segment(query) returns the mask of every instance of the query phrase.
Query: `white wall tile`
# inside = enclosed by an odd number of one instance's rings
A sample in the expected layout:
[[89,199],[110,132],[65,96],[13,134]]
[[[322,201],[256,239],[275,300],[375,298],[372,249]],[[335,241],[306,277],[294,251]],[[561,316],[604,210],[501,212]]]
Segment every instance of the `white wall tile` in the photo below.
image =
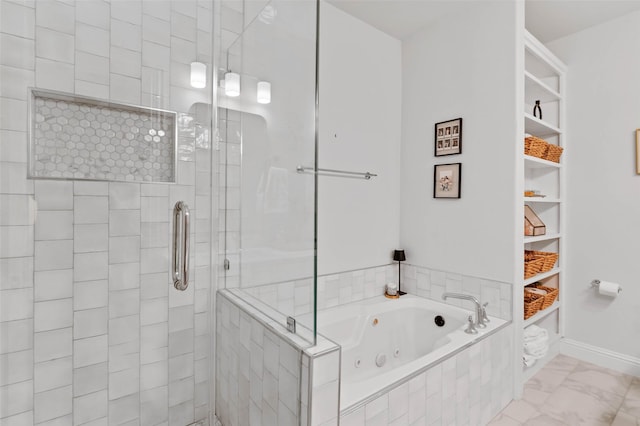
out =
[[141,249],[140,272],[145,273],[164,272],[169,270],[169,256],[167,248],[153,248],[149,249]]
[[111,237],[109,241],[109,264],[138,262],[140,259],[140,236],[128,236],[126,237]]
[[124,48],[138,52],[142,50],[142,32],[140,26],[135,25],[128,22],[112,19],[111,22],[111,45]]
[[[0,226],[0,238],[3,243],[0,243],[0,257],[19,257],[32,256],[34,251],[33,240],[33,226]],[[11,244],[8,243],[10,240]]]
[[109,86],[105,85],[97,84],[85,81],[76,80],[75,87],[75,93],[79,95],[102,99],[107,99],[109,96]]
[[143,25],[142,34],[144,40],[165,46],[170,46],[170,21],[164,20],[145,14],[143,17]]
[[72,328],[67,328],[50,331],[36,333],[34,339],[34,358],[35,362],[43,362],[52,360],[58,358],[69,356],[72,354]]
[[48,28],[70,34],[74,34],[75,30],[75,8],[71,6],[58,1],[48,1],[46,2],[38,3],[38,7],[36,9],[36,25],[39,26]]
[[140,184],[134,183],[109,183],[109,206],[111,210],[128,209],[140,209]]
[[111,65],[110,71],[113,73],[119,74],[135,78],[140,79],[141,75],[141,53],[130,50],[117,47],[111,47],[110,65]]
[[0,33],[0,49],[3,53],[0,57],[0,64],[23,69],[31,70],[35,70],[35,44],[33,40],[7,34]]
[[73,388],[74,396],[79,396],[107,389],[108,383],[108,363],[105,362],[80,368],[75,368],[73,371]]
[[69,327],[73,326],[73,314],[72,299],[69,298],[64,299],[36,302],[34,308],[34,331],[37,332],[46,331]]
[[107,334],[108,330],[108,313],[107,308],[104,307],[73,312],[74,335],[74,339],[80,339],[90,337],[94,337]]
[[[24,131],[27,127],[27,115],[26,102],[22,100],[3,98],[0,101],[0,106],[2,109],[3,113],[0,117],[0,128],[7,130]],[[22,173],[15,177],[22,180],[26,178],[26,173]],[[17,183],[17,181],[12,183]]]
[[109,346],[117,345],[138,340],[140,336],[139,323],[139,315],[131,315],[131,316],[115,318],[109,320]]
[[158,298],[147,300],[142,300],[140,308],[140,317],[141,325],[149,325],[168,321],[168,300],[165,296],[160,298]]
[[109,57],[110,37],[110,32],[104,29],[80,23],[78,23],[76,29],[76,50],[85,52],[100,56]]
[[140,104],[141,94],[141,84],[140,79],[125,76],[116,74],[111,74],[110,79],[110,98],[115,101],[132,104]]
[[148,248],[169,247],[169,222],[143,222],[141,225],[141,248]]
[[[27,163],[27,153],[25,148],[27,141],[26,132],[22,131],[18,131],[0,130],[0,139],[2,140],[2,144],[0,144],[0,161],[2,162]],[[14,93],[16,92],[15,88],[21,86],[12,86],[11,92]],[[30,81],[34,82],[34,77],[32,76]],[[32,73],[32,71],[24,71],[27,73]],[[6,74],[2,74],[0,77],[2,77]],[[9,67],[1,67],[4,69]],[[32,86],[35,83],[31,83]],[[5,83],[0,83],[1,85]]]
[[31,349],[34,347],[33,326],[33,321],[31,318],[26,320],[22,320],[7,322],[0,322],[0,354],[3,354]]
[[21,257],[19,258],[8,258],[0,259],[0,290],[7,290],[32,287],[34,282],[33,275],[33,257]]
[[108,305],[108,291],[109,285],[107,280],[98,280],[96,281],[80,282],[76,282],[73,284],[74,304],[74,309],[77,310],[89,309],[93,308],[104,307]]
[[195,42],[196,40],[196,33],[197,29],[196,24],[197,24],[195,18],[184,15],[180,13],[172,13],[171,18],[171,35],[187,40]]
[[142,22],[142,2],[136,1],[138,2],[112,2],[111,7],[111,15],[113,19],[124,21],[140,26]]
[[75,225],[74,251],[77,253],[107,251],[109,248],[109,238],[108,240],[109,225],[103,224],[90,224],[86,225]]
[[114,318],[134,315],[140,313],[140,293],[138,289],[128,290],[114,291],[110,292],[109,301],[109,318]]
[[140,216],[140,210],[110,210],[109,227],[109,232],[110,236],[129,236],[140,235],[141,231]]
[[124,263],[122,264],[109,265],[109,290],[121,290],[139,287],[140,283],[140,263]]
[[171,17],[171,1],[164,0],[154,1],[150,1],[146,0],[148,1],[143,1],[143,13],[166,21],[170,21]]
[[55,270],[68,269],[73,268],[73,240],[60,240],[56,241],[35,241],[35,271]]
[[74,199],[74,224],[85,224],[108,223],[108,197],[81,196],[76,196]]
[[43,210],[69,210],[73,209],[73,183],[64,181],[53,181],[39,180],[35,182],[35,192],[38,209]]
[[[109,76],[109,58],[103,57],[85,52],[76,52],[75,77],[76,79],[102,85],[107,85],[110,83]],[[106,98],[108,95],[102,97]]]
[[33,225],[35,221],[35,203],[32,195],[18,195],[2,194],[0,197],[0,226],[19,225]]
[[36,46],[36,56],[42,58],[73,64],[74,63],[75,45],[75,39],[73,35],[67,34],[49,29],[48,28],[38,27],[36,31],[35,48]]
[[141,217],[143,222],[169,222],[169,197],[141,197]]
[[[33,87],[35,84],[35,75],[34,71],[5,66],[0,66],[0,96],[10,98],[21,100],[27,100],[27,93],[26,87]],[[12,160],[6,159],[4,161],[10,161]],[[24,146],[20,147],[24,149]]]
[[84,1],[76,2],[76,21],[104,29],[109,29],[110,19],[110,3],[103,1],[94,1],[90,2]]
[[106,362],[108,357],[108,339],[106,335],[92,337],[73,341],[73,346],[74,368],[78,368],[100,363]]
[[73,239],[73,211],[46,211],[42,210],[38,212],[38,219],[35,225],[35,240],[64,240]]
[[74,66],[71,64],[64,63],[41,58],[36,58],[35,75],[36,86],[40,88],[68,92],[73,92],[74,88]]
[[74,424],[89,424],[90,421],[105,418],[105,425],[108,412],[108,398],[106,390],[96,392],[77,397],[73,399],[73,418]]
[[72,373],[73,369],[72,360],[71,356],[35,364],[34,369],[34,392],[36,393],[54,389],[73,384],[72,383]]
[[109,421],[119,425],[132,420],[139,418],[139,395],[134,394],[118,399],[109,401],[109,406],[108,411]]
[[38,423],[57,418],[72,413],[72,386],[69,386],[34,394],[34,419],[36,423]]
[[34,39],[35,19],[35,13],[34,9],[17,3],[7,2],[6,1],[0,4],[0,28],[2,28],[2,32],[29,39]]
[[[171,60],[185,65],[189,65],[196,57],[196,46],[195,42],[176,37],[171,37]],[[182,87],[188,87],[187,85]]]
[[171,59],[170,58],[170,48],[168,47],[146,41],[143,41],[142,46],[142,66],[148,67],[166,71],[169,71]]
[[33,350],[26,350],[24,351],[14,352],[6,354],[0,355],[0,364],[7,367],[0,369],[0,387],[33,379]]
[[74,255],[74,281],[88,281],[106,279],[109,277],[108,272],[108,252],[96,252],[94,253],[78,253]]
[[2,412],[2,416],[10,416],[33,409],[33,401],[32,397],[33,391],[33,381],[27,381],[23,382],[0,387],[0,400],[3,401]]

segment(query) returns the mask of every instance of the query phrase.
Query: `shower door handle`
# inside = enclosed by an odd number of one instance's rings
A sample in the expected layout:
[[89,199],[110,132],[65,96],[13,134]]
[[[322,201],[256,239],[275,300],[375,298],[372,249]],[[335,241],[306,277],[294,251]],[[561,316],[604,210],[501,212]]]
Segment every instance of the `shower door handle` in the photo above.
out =
[[173,248],[172,252],[173,278],[174,287],[178,290],[183,291],[188,287],[189,275],[189,248],[190,226],[190,213],[188,205],[181,200],[175,204],[173,212]]

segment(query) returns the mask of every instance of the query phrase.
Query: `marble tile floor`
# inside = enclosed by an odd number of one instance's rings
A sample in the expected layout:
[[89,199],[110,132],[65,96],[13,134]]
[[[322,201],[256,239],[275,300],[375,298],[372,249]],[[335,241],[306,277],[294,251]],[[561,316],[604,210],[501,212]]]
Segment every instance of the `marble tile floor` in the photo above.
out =
[[492,426],[560,426],[640,426],[640,378],[633,377],[564,355],[558,355],[525,384],[522,399],[513,401],[488,424]]

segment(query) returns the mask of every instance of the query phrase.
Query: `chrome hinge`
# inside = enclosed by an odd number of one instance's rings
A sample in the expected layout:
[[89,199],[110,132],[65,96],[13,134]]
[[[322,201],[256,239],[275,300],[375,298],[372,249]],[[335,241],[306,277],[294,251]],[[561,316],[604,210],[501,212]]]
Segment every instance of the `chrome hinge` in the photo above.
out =
[[224,270],[229,270],[230,268],[230,260],[228,259],[224,259],[224,264],[223,262]]
[[296,321],[293,317],[289,316],[287,318],[287,330],[292,333],[295,333],[296,331]]

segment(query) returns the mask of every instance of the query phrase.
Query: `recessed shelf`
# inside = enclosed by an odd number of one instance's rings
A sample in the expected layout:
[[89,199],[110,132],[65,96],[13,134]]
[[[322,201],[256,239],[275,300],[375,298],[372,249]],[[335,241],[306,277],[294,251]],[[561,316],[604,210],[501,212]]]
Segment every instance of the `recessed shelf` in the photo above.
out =
[[530,134],[541,138],[559,135],[563,132],[558,128],[539,119],[528,113],[525,113],[525,132]]
[[548,234],[536,236],[525,236],[524,238],[524,242],[525,244],[530,243],[544,241],[557,239],[561,238],[561,234],[559,233],[554,233],[552,234]]
[[540,310],[536,314],[524,321],[523,327],[525,328],[530,325],[542,319],[556,311],[560,308],[560,303],[557,299],[552,305],[545,309]]
[[559,203],[562,201],[558,198],[544,197],[524,197],[524,202],[527,203]]
[[561,168],[562,164],[532,156],[526,155],[524,156],[525,162],[525,168],[531,169],[540,168]]
[[548,278],[561,272],[561,270],[559,267],[555,267],[549,271],[542,273],[538,274],[523,281],[523,287],[541,280]]
[[530,367],[523,366],[524,372],[524,381],[526,382],[545,366],[545,365],[559,353],[559,343],[562,337],[558,334],[549,334],[549,349],[547,355],[541,359],[538,359],[534,365]]
[[532,105],[536,100],[540,100],[543,103],[560,101],[561,97],[560,94],[529,72],[525,70],[525,102]]

